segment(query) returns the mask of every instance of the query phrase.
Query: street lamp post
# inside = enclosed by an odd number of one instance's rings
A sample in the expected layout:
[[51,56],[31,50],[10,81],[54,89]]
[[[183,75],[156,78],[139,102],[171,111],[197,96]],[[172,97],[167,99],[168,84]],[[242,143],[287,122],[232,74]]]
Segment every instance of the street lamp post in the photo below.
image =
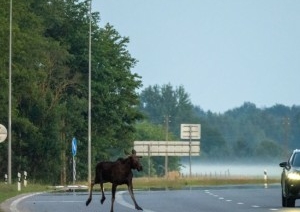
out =
[[91,25],[92,13],[91,15],[92,0],[90,0],[89,11],[89,72],[88,87],[89,93],[88,102],[88,182],[91,183]]
[[12,139],[11,130],[11,102],[12,84],[12,44],[12,0],[10,0],[10,21],[9,28],[10,26],[9,33],[9,92],[8,96],[9,96],[8,115],[8,183],[11,184],[11,144],[11,137]]

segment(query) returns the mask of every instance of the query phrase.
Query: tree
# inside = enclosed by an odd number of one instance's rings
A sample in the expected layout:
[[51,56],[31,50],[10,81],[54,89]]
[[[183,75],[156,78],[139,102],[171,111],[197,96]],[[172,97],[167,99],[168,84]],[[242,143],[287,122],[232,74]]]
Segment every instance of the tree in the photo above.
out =
[[259,158],[263,157],[264,159],[273,160],[274,160],[274,155],[277,156],[282,156],[286,155],[284,154],[285,152],[282,147],[281,147],[273,141],[271,140],[262,140],[257,146],[255,150],[255,155]]
[[179,137],[180,131],[180,124],[185,123],[199,123],[199,119],[196,118],[189,96],[184,89],[182,85],[174,89],[172,85],[168,84],[161,87],[157,85],[146,88],[141,92],[140,97],[141,100],[140,109],[143,113],[144,112],[151,122],[155,124],[160,124],[164,122],[164,117],[169,116],[170,124],[169,122],[170,131],[175,135]]
[[[30,179],[55,183],[60,182],[65,183],[69,179],[66,175],[71,155],[71,141],[74,136],[78,139],[78,153],[77,157],[78,179],[84,179],[87,175],[87,135],[88,93],[88,57],[89,1],[70,0],[66,1],[37,1],[30,0],[14,3],[13,40],[13,102],[12,115],[13,125],[12,129],[13,151],[13,172],[25,170],[32,175]],[[143,117],[137,108],[139,104],[137,90],[141,86],[140,76],[130,73],[136,62],[127,51],[128,38],[121,37],[113,27],[108,25],[102,29],[97,25],[99,18],[98,13],[92,13],[92,40],[93,46],[92,77],[92,110],[93,120],[92,131],[93,163],[105,158],[110,159],[119,155],[121,150],[131,148],[135,122]],[[8,73],[1,70],[7,70],[8,52],[8,18],[9,4],[1,0],[1,6],[0,23],[1,29],[0,36],[0,43],[6,47],[0,49],[1,55],[7,55],[0,58],[0,81],[5,88],[0,90],[0,112],[0,120],[7,119],[7,85]],[[0,170],[5,170],[5,165],[0,163]],[[5,161],[5,154],[1,154],[0,158]],[[1,153],[6,152],[1,149]]]
[[201,150],[206,157],[213,156],[213,159],[216,160],[222,159],[222,160],[230,154],[227,144],[225,140],[219,131],[210,127],[207,123],[202,123],[202,129],[201,146]]

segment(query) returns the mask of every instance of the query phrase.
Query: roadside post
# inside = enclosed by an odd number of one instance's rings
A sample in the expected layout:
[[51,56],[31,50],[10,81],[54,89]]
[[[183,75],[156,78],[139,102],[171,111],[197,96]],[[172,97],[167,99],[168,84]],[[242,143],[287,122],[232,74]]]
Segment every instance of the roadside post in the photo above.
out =
[[267,170],[264,170],[264,184],[266,189],[268,186],[267,179],[268,181],[267,177],[268,178],[267,174]]
[[17,182],[18,186],[18,191],[21,191],[21,174],[19,171],[17,177],[18,175],[18,184]]
[[9,175],[5,174],[4,177],[5,184],[7,184],[8,176]]
[[28,172],[24,171],[24,187],[27,187],[27,173]]

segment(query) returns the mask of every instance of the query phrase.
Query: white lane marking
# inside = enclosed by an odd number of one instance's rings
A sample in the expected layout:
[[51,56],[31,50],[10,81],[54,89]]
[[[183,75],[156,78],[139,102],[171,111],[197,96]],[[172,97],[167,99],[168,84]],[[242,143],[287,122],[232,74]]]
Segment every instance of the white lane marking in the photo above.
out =
[[82,203],[85,201],[62,201],[64,200],[60,201],[54,201],[48,200],[50,201],[44,200],[42,201],[27,201],[29,202],[33,202],[38,203],[36,202],[47,203],[78,203],[78,202]]
[[27,195],[19,198],[15,200],[11,203],[10,208],[11,212],[20,212],[17,208],[18,203],[23,200],[32,196],[37,195],[42,193],[44,192],[39,192],[41,193],[36,193]]
[[[123,194],[127,192],[128,191],[119,191],[121,192],[117,192],[116,195],[115,201],[121,205],[123,205],[124,206],[135,210],[135,209],[134,205],[130,204],[124,200],[123,195]],[[143,208],[143,211],[146,212],[156,212],[151,210],[146,209]]]
[[[227,202],[232,202],[232,200],[223,198],[224,197],[220,197],[217,195],[212,193],[208,190],[203,191],[208,195],[211,195],[215,197],[219,197],[220,200],[225,200]],[[268,210],[273,211],[277,211],[280,209],[275,208],[271,208]],[[252,208],[260,208],[260,206],[256,205],[251,205]],[[240,205],[244,205],[244,203],[242,202],[237,202],[236,204]]]

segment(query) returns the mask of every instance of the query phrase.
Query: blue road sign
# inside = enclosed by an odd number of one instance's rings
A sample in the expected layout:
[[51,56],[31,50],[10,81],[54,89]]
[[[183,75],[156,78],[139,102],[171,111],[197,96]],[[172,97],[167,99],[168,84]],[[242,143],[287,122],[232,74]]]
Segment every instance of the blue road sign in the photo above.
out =
[[75,137],[72,139],[72,152],[73,156],[75,156],[77,152],[77,141]]

